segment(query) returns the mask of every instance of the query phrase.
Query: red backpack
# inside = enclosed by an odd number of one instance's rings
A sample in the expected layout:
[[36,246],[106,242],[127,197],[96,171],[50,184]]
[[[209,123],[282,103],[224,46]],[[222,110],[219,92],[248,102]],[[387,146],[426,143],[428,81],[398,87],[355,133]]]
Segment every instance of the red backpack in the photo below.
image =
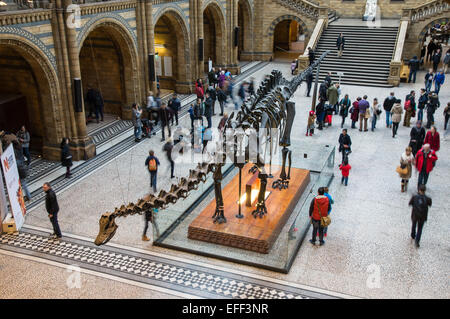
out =
[[411,102],[408,98],[405,102],[404,107],[405,110],[407,110],[411,108]]

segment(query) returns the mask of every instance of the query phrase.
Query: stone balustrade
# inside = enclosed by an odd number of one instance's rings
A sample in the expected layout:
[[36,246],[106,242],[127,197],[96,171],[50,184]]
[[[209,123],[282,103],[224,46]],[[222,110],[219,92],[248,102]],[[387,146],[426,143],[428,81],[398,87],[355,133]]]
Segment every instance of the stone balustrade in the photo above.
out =
[[409,21],[406,19],[402,19],[399,26],[397,36],[394,52],[390,64],[390,73],[388,79],[388,83],[394,86],[398,86],[400,82],[400,72],[402,65],[402,59],[403,49],[405,42]]
[[308,68],[309,64],[308,50],[306,49],[309,47],[315,49],[325,28],[327,27],[327,19],[323,18],[322,18],[318,20],[311,36],[305,50],[303,54],[301,54],[298,58],[298,67],[297,72],[300,72]]
[[23,10],[19,11],[9,12],[8,11],[0,13],[0,26],[3,26],[19,24],[49,20],[52,18],[53,10],[49,9],[30,9],[28,10]]
[[446,12],[450,10],[450,6],[448,0],[434,0],[427,3],[411,8],[407,8],[403,9],[402,17],[409,20],[411,24],[427,19],[443,12]]
[[99,2],[93,3],[89,3],[81,4],[80,7],[81,11],[81,15],[85,15],[96,14],[104,12],[108,12],[122,10],[136,7],[136,0],[130,0],[126,1],[122,0],[115,1]]
[[299,13],[304,14],[311,18],[316,19],[324,15],[328,15],[328,7],[323,7],[316,4],[308,1],[306,0],[274,0],[278,3],[292,10],[294,10],[298,12]]

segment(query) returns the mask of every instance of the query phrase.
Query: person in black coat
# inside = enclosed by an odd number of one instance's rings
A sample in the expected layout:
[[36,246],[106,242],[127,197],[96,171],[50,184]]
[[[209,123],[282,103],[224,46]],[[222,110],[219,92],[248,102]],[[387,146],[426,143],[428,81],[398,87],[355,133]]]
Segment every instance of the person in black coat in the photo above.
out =
[[319,98],[323,100],[321,101],[327,101],[327,96],[328,82],[324,81],[326,82],[321,83],[319,89]]
[[416,123],[416,127],[415,125],[411,130],[410,135],[410,141],[409,145],[412,149],[412,152],[414,156],[415,157],[417,153],[422,147],[425,137],[425,130],[422,126],[422,124],[420,120],[419,119]]
[[431,40],[428,45],[427,48],[427,60],[429,63],[431,59],[433,55],[433,54],[437,47],[433,40]]
[[416,81],[416,74],[419,68],[419,61],[417,58],[417,56],[414,56],[409,62],[410,71],[408,81],[410,84],[413,77],[413,83],[417,82]]
[[213,105],[213,101],[207,90],[205,97],[206,97],[204,105],[205,105],[204,115],[207,119],[208,126],[207,127],[207,128],[211,128],[212,126],[212,119],[211,119],[213,111],[212,112]]
[[323,129],[323,124],[325,113],[325,102],[320,96],[319,98],[319,102],[316,106],[316,110],[318,125],[319,123],[318,129],[321,130]]
[[437,49],[436,53],[434,54],[432,58],[433,66],[433,71],[436,72],[439,64],[441,60],[441,53],[440,49]]
[[167,158],[170,163],[171,174],[171,178],[174,178],[174,166],[175,164],[173,159],[172,158],[173,143],[172,138],[169,138],[163,147],[163,150],[166,154]]
[[226,94],[223,89],[222,89],[218,87],[216,89],[216,95],[219,102],[220,108],[221,111],[220,116],[223,116],[224,112],[224,106],[226,102],[227,98]]
[[171,125],[175,124],[174,123],[174,117],[175,119],[176,125],[178,125],[178,114],[181,108],[181,104],[179,98],[178,100],[177,95],[178,94],[174,93],[172,99],[168,102],[168,106],[171,110],[174,116],[171,117]]
[[43,184],[43,189],[46,194],[46,209],[51,222],[53,227],[54,232],[51,236],[56,239],[60,239],[62,236],[57,218],[59,210],[59,207],[56,195],[54,191],[52,189],[49,183],[48,182]]
[[159,116],[161,123],[161,127],[162,137],[161,141],[165,141],[165,128],[167,125],[168,131],[169,138],[171,135],[171,131],[169,123],[171,116],[171,111],[164,102],[162,104],[159,110]]
[[93,114],[95,111],[95,105],[96,93],[94,89],[89,85],[88,88],[86,95],[85,101],[85,105],[87,105],[89,109],[89,112],[87,116],[88,118],[92,118]]
[[315,59],[315,54],[314,50],[310,47],[308,47],[308,51],[309,65],[313,64],[313,63]]
[[207,90],[207,91],[209,95],[212,100],[212,114],[214,117],[215,113],[215,106],[217,98],[217,96],[215,88],[211,86],[209,86]]
[[69,146],[69,139],[67,138],[63,138],[60,146],[61,148],[61,160],[62,166],[66,167],[66,172],[65,177],[69,179],[72,175],[71,171],[70,173],[70,168],[73,164],[72,161],[72,157]]
[[343,129],[341,134],[340,134],[338,142],[339,142],[339,152],[342,152],[342,163],[344,163],[345,157],[349,154],[351,153],[351,144],[352,144],[350,136],[347,133],[347,129]]
[[104,102],[102,94],[101,95],[100,91],[95,91],[95,111],[97,123],[99,123],[99,120],[104,121],[104,113],[103,115]]
[[[427,219],[428,211],[428,207],[432,205],[432,199],[425,195],[426,187],[425,185],[420,185],[418,194],[413,196],[409,202],[409,206],[412,206],[412,210],[411,217],[412,221],[411,238],[415,240],[416,247],[420,247],[420,242],[422,230],[424,224]],[[417,227],[417,233],[415,232]]]
[[336,44],[338,52],[338,57],[341,57],[344,49],[345,42],[345,38],[341,32],[337,39]]
[[307,89],[307,93],[306,96],[309,97],[310,97],[310,91],[312,87],[313,78],[313,74],[312,72],[308,72],[306,76]]

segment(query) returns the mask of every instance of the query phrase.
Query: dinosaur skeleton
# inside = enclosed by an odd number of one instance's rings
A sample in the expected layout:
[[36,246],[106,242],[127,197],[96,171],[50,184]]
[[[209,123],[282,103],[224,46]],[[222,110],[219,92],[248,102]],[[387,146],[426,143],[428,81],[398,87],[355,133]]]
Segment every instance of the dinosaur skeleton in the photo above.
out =
[[[170,204],[176,203],[178,199],[187,197],[190,191],[197,189],[200,183],[205,182],[208,174],[213,173],[216,208],[212,218],[214,223],[226,223],[221,183],[223,176],[221,171],[227,157],[239,168],[239,186],[241,182],[241,171],[245,163],[251,162],[255,164],[248,170],[252,173],[258,172],[260,186],[255,209],[252,214],[255,218],[264,216],[267,212],[265,201],[267,182],[269,175],[266,171],[265,164],[260,147],[260,141],[265,138],[270,145],[270,166],[272,162],[273,143],[278,139],[278,134],[273,135],[273,131],[281,133],[278,143],[282,148],[282,167],[279,178],[272,183],[272,188],[285,189],[289,186],[291,163],[290,136],[295,114],[295,104],[289,100],[308,73],[313,71],[328,53],[327,51],[303,72],[295,77],[290,81],[285,80],[280,71],[275,70],[263,80],[255,95],[245,101],[238,112],[230,115],[225,125],[216,148],[209,162],[199,163],[196,168],[189,171],[189,176],[181,178],[178,184],[172,184],[169,191],[161,190],[158,195],[150,194],[134,203],[115,208],[114,212],[103,213],[99,221],[100,230],[95,241],[95,245],[101,245],[106,243],[114,236],[118,226],[115,222],[115,218],[144,213],[151,209],[164,209]],[[242,218],[239,200],[239,213],[238,218]],[[286,173],[286,159],[288,163],[288,168]],[[251,132],[257,132],[252,136]],[[255,158],[250,154],[256,154]]]

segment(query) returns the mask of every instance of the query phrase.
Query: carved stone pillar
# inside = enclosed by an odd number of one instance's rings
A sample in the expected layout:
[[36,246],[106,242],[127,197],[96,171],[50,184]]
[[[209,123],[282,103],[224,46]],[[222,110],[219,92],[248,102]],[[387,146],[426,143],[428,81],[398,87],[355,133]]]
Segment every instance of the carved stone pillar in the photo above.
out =
[[[96,155],[96,150],[92,140],[87,134],[85,113],[84,110],[84,98],[81,99],[82,105],[81,111],[75,111],[72,100],[70,111],[74,112],[74,116],[76,131],[76,135],[71,137],[71,142],[70,144],[72,153],[74,160],[79,160],[91,158]],[[70,90],[71,96],[74,96],[73,79],[77,78],[81,79],[81,74],[79,60],[78,46],[76,38],[76,29],[66,23],[64,23],[67,42],[67,51],[69,59],[70,83]],[[63,0],[64,16],[64,22],[69,18],[69,13],[66,8],[72,4],[72,0]]]
[[[146,57],[147,65],[147,73],[145,74],[146,78],[149,78],[148,63],[149,65],[148,58],[149,60],[148,55],[152,54],[153,55],[155,54],[154,39],[153,13],[152,0],[144,0],[146,1],[145,5],[146,19],[146,23],[147,53]],[[150,90],[154,91],[155,93],[157,88],[156,84],[156,81],[150,81]],[[147,92],[146,95],[144,96],[147,96]]]
[[226,60],[226,67],[231,73],[236,74],[240,74],[240,68],[238,64],[238,47],[234,45],[235,28],[238,27],[238,0],[231,0],[227,2],[226,15],[226,36],[227,42],[226,40],[227,45]]

